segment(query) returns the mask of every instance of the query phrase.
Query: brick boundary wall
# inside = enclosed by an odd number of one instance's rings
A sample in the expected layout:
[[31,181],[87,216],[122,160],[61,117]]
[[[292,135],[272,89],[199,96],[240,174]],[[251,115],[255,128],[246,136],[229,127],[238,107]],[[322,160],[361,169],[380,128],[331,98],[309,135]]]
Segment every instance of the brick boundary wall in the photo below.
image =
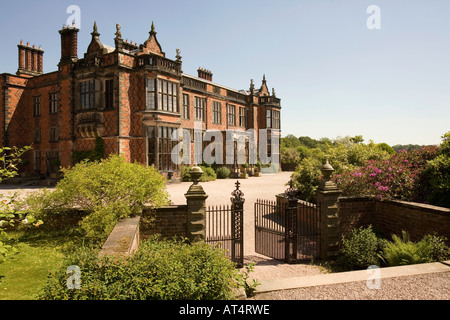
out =
[[339,208],[339,224],[341,235],[345,237],[350,233],[352,229],[370,225],[372,224],[374,227],[375,217],[375,199],[368,197],[355,198],[353,197],[341,197],[338,202]]
[[392,234],[400,235],[403,229],[408,232],[412,241],[417,241],[427,234],[437,233],[438,235],[445,236],[450,242],[450,209],[425,204],[393,200],[380,200],[369,197],[351,198],[341,197],[339,200],[340,229],[343,236],[347,235],[354,228],[365,226],[372,224],[375,229],[383,233],[387,237],[391,237]]
[[[188,228],[187,224],[188,218],[188,205],[174,205],[162,207],[155,209],[155,213],[151,215],[155,218],[150,228],[141,228],[141,238],[145,238],[155,234],[159,234],[167,238],[171,238],[175,236],[182,237],[188,237]],[[146,210],[152,210],[150,209],[144,209],[144,215]]]
[[424,204],[400,201],[396,200],[391,200],[387,201],[376,201],[375,206],[375,224],[379,229],[383,230],[388,234],[401,234],[402,230],[408,231],[412,241],[419,241],[424,235],[431,234],[435,232],[439,235],[447,237],[450,241],[450,209]]

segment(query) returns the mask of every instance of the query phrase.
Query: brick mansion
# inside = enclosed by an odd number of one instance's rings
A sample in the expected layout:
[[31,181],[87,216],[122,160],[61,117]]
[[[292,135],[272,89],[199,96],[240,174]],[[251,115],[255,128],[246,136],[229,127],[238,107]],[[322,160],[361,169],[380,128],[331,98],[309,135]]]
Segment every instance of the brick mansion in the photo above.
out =
[[[267,129],[268,135],[280,133],[280,99],[268,88],[265,75],[258,89],[251,79],[249,89],[238,90],[214,83],[212,72],[200,67],[196,76],[187,74],[182,71],[181,51],[177,49],[173,59],[167,57],[157,39],[153,23],[148,38],[142,45],[123,40],[120,25],[116,27],[114,47],[102,43],[95,23],[91,41],[83,57],[78,57],[78,40],[79,30],[74,26],[65,26],[59,31],[61,40],[61,57],[56,72],[43,73],[43,49],[21,42],[18,46],[18,70],[15,75],[7,73],[0,74],[0,147],[15,147],[32,146],[32,150],[24,155],[26,170],[48,175],[60,166],[65,167],[74,165],[74,152],[93,150],[98,136],[104,141],[105,156],[112,154],[123,154],[127,160],[155,166],[166,176],[177,177],[181,168],[171,160],[171,151],[178,142],[171,139],[174,129],[186,129],[194,132],[194,122],[201,122],[203,130],[216,129],[224,134],[231,130],[239,131]],[[191,157],[194,157],[194,134],[192,134]],[[272,153],[280,150],[268,150]]]

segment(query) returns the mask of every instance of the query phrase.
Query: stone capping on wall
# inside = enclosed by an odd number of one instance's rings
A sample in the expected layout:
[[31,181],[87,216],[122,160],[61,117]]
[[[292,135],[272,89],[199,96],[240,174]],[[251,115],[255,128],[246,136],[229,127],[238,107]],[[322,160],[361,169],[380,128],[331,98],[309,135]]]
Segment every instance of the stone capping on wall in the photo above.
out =
[[338,202],[371,202],[388,203],[408,208],[412,209],[416,209],[421,211],[448,216],[450,217],[450,208],[441,207],[433,205],[421,203],[404,201],[400,200],[390,199],[378,199],[374,197],[368,196],[362,196],[360,197],[340,197]]
[[141,217],[137,216],[131,218],[123,219],[118,222],[106,241],[103,246],[99,254],[100,257],[106,256],[121,257],[128,257],[132,253],[138,249],[140,236],[139,226]]
[[448,208],[435,206],[433,205],[420,203],[410,202],[398,200],[379,200],[382,202],[387,202],[401,206],[413,209],[416,209],[434,214],[438,214],[450,217],[450,209]]
[[427,210],[431,212],[436,213],[450,214],[450,208],[441,207],[433,205],[415,202],[411,202],[399,200],[391,199],[378,199],[372,196],[341,196],[339,199],[340,202],[344,201],[345,202],[355,202],[374,201],[387,202],[396,203],[412,208],[419,208]]
[[339,202],[362,202],[371,201],[375,201],[375,198],[370,196],[362,196],[358,197],[346,196],[341,196],[343,197],[339,197]]

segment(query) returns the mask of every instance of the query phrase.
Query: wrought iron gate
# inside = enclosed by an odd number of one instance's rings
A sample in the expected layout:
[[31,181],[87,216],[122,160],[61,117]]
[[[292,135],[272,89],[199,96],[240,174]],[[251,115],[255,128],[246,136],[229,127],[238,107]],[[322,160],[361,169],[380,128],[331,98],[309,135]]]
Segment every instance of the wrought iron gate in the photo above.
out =
[[232,192],[231,205],[216,206],[208,207],[206,213],[206,242],[218,246],[224,250],[231,261],[235,262],[237,268],[242,268],[244,260],[244,251],[243,238],[244,234],[243,229],[244,222],[243,220],[244,204],[245,200],[243,197],[244,193],[240,189],[239,180],[236,184],[236,189]]
[[259,200],[255,203],[255,251],[259,253],[275,259],[282,260],[288,263],[295,263],[302,260],[314,259],[320,257],[320,228],[319,209],[317,205],[299,200],[294,195],[292,184],[283,197],[278,197],[277,201]]

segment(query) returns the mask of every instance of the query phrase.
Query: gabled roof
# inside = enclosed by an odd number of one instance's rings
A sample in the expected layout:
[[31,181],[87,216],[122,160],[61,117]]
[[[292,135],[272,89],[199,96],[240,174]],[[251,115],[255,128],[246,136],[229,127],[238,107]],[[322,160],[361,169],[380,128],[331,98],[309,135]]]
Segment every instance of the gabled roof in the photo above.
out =
[[164,57],[165,57],[165,53],[162,50],[162,48],[158,41],[156,36],[157,32],[155,31],[155,27],[153,21],[152,23],[151,30],[149,33],[149,37],[144,43],[141,47],[140,50],[141,51],[145,54],[152,53],[160,55]]
[[255,95],[259,96],[263,96],[265,95],[269,96],[270,94],[269,89],[268,89],[265,75],[264,73],[262,84],[260,89],[256,91],[255,90]]
[[94,22],[93,32],[91,33],[92,37],[91,43],[89,45],[87,50],[86,55],[90,55],[96,53],[106,54],[107,53],[113,52],[115,49],[110,46],[106,45],[101,42],[99,38],[100,34],[99,35],[98,30],[96,22]]

